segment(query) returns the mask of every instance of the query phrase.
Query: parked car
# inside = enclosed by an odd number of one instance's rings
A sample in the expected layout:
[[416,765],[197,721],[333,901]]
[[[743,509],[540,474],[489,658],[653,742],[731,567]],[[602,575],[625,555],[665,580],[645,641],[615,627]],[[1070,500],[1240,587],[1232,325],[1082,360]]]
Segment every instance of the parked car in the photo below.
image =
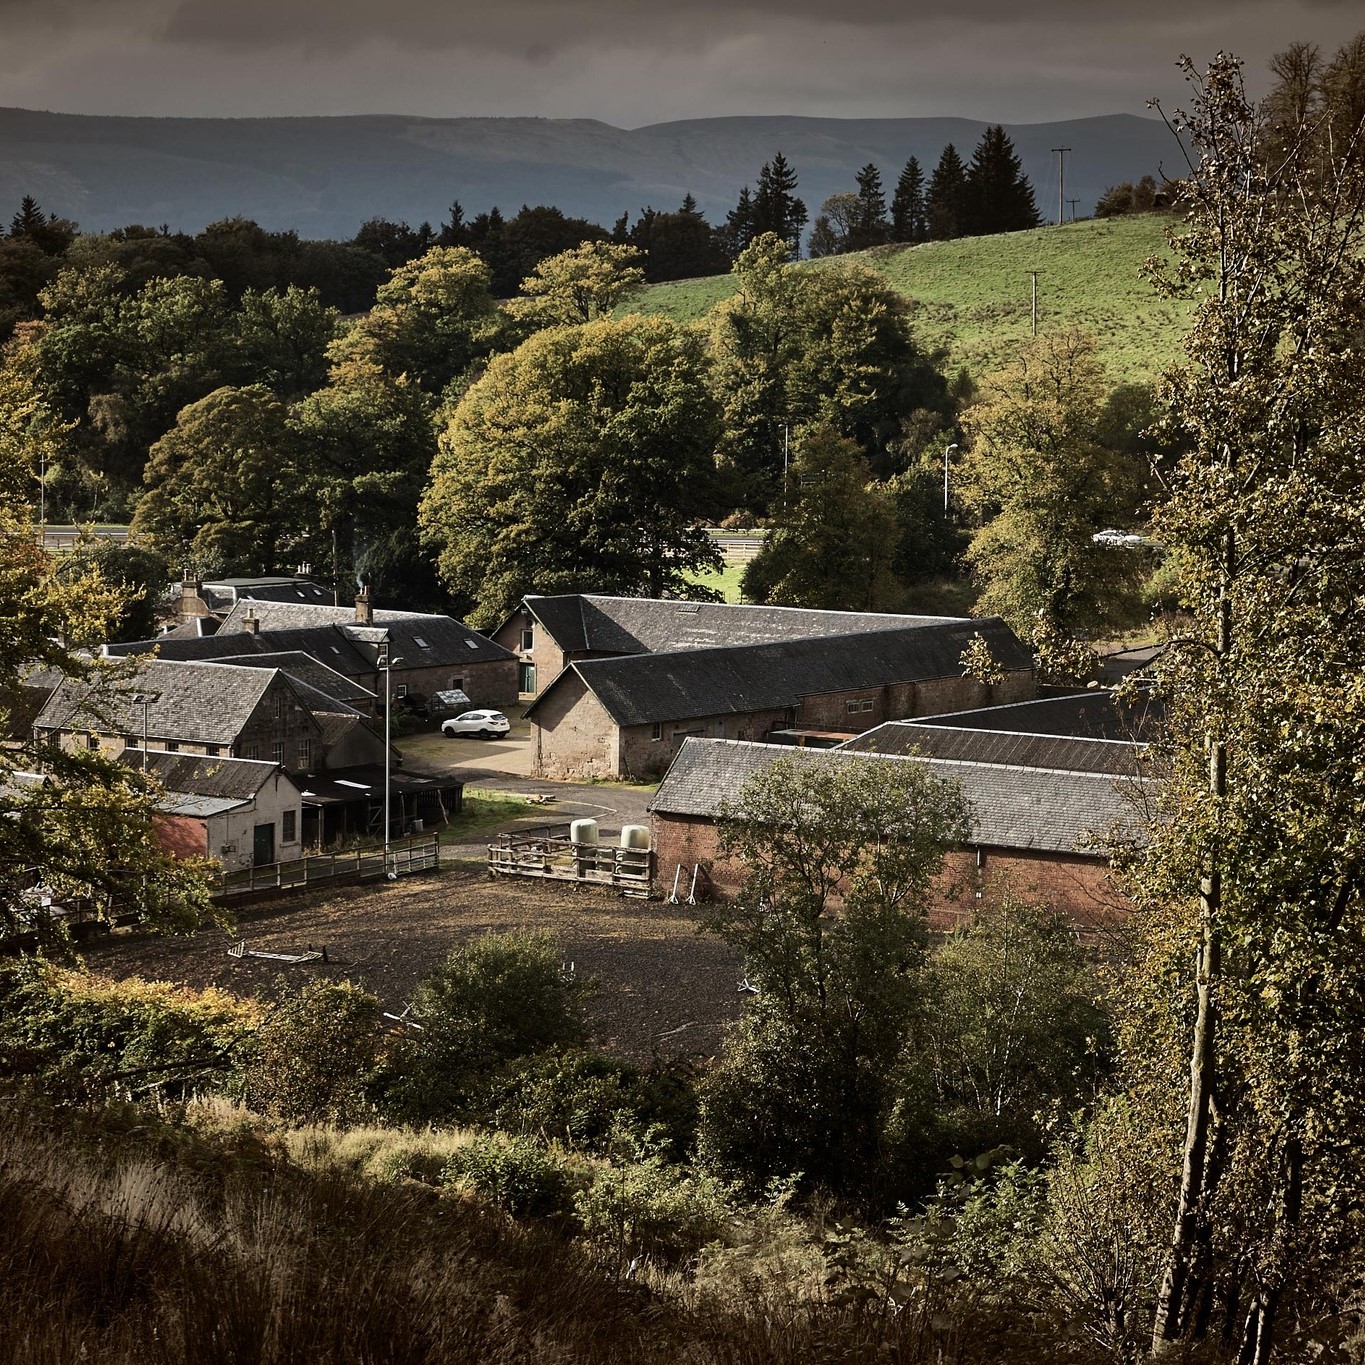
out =
[[503,713],[492,710],[474,710],[446,720],[441,725],[442,732],[450,737],[471,736],[486,740],[509,734],[511,724]]

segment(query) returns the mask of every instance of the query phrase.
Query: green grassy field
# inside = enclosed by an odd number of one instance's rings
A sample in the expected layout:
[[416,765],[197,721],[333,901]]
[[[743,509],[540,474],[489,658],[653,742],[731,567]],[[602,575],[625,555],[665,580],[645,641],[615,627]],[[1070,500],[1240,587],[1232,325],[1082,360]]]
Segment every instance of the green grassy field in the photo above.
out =
[[[1038,271],[1039,327],[1075,326],[1095,334],[1112,383],[1151,380],[1175,358],[1189,321],[1190,304],[1161,298],[1138,272],[1149,255],[1165,253],[1166,215],[1151,215],[1088,221],[1022,232],[905,247],[887,247],[838,259],[868,264],[911,300],[914,325],[923,345],[946,350],[949,373],[964,365],[978,379],[1002,367],[1031,333],[1031,271]],[[631,306],[645,312],[693,322],[733,292],[732,276],[723,276],[653,285]],[[812,263],[803,268],[820,269],[824,263]]]
[[741,562],[730,562],[718,571],[711,571],[695,573],[688,576],[688,581],[699,586],[721,591],[724,601],[731,603],[738,603],[742,600],[740,586],[743,573],[747,565]]

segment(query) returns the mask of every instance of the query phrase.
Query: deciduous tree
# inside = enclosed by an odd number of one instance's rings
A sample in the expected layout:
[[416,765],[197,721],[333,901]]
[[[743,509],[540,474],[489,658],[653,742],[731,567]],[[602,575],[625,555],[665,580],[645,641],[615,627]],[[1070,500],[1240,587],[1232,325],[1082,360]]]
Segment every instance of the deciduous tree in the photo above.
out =
[[662,319],[634,316],[541,332],[494,362],[454,409],[444,431],[421,512],[425,535],[439,550],[440,573],[452,590],[478,604],[470,619],[476,624],[494,624],[527,592],[605,591],[659,596],[686,591],[688,571],[718,564],[718,555],[697,517],[708,504],[716,421],[700,336]]

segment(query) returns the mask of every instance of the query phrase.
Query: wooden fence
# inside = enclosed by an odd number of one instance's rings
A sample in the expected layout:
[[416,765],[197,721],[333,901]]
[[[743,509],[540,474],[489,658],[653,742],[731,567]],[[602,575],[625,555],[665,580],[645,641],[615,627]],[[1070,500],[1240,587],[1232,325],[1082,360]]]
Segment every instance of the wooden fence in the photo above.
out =
[[653,853],[645,849],[626,849],[603,845],[574,843],[569,838],[544,831],[518,831],[499,835],[496,843],[489,845],[489,873],[497,875],[506,875],[611,887],[628,896],[647,898],[651,893],[653,877]]
[[[383,878],[386,873],[383,848],[358,848],[341,852],[310,855],[291,861],[258,866],[220,875],[214,888],[213,898],[223,900],[238,896],[305,888],[341,879],[361,881]],[[439,839],[435,836],[423,836],[390,843],[389,869],[396,877],[439,868]]]

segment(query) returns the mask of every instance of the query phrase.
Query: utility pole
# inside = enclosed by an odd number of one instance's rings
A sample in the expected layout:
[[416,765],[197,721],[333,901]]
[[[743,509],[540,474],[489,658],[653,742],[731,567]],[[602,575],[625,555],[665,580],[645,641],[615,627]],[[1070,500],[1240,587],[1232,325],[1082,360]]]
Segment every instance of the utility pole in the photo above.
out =
[[1073,149],[1067,147],[1052,148],[1053,152],[1059,155],[1059,178],[1058,225],[1063,223],[1063,211],[1065,202],[1064,191],[1065,163],[1065,155]]
[[1076,222],[1076,207],[1079,202],[1079,198],[1068,198],[1066,201],[1071,207],[1070,221]]
[[1036,338],[1038,327],[1038,270],[1029,271],[1032,279],[1032,335]]

